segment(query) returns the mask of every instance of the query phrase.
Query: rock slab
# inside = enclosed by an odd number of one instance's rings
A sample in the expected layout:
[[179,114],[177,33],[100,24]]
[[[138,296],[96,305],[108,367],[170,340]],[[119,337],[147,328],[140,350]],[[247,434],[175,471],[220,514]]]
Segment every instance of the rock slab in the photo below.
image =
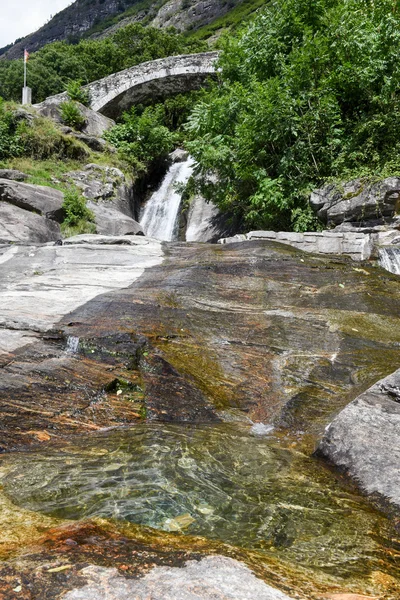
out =
[[289,596],[271,587],[258,578],[243,564],[235,560],[221,556],[203,558],[200,562],[188,561],[184,568],[156,567],[141,579],[126,579],[118,573],[117,569],[110,569],[92,566],[86,568],[80,573],[89,580],[85,587],[68,592],[65,596],[65,600],[134,600],[218,600],[290,600]]
[[384,223],[388,219],[392,219],[400,206],[400,177],[390,177],[378,182],[373,182],[363,179],[356,179],[339,185],[335,184],[329,184],[313,192],[310,198],[310,205],[317,214],[321,221],[329,226],[339,225],[346,222],[361,223],[365,224],[369,223],[378,224]]
[[317,450],[317,454],[322,456],[338,467],[346,471],[367,494],[376,494],[399,509],[400,503],[400,370],[380,381],[358,397],[341,412],[327,428]]
[[7,179],[0,179],[0,202],[5,202],[55,221],[62,222],[64,215],[63,207],[64,196],[62,192],[49,187],[33,185]]
[[61,233],[59,225],[54,221],[29,211],[5,202],[0,202],[0,243],[30,243],[39,244],[60,239]]

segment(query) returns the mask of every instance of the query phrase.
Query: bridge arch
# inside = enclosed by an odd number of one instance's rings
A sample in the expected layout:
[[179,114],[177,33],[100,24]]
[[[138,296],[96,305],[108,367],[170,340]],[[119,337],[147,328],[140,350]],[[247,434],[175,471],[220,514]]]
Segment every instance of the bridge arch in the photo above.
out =
[[141,103],[151,98],[155,100],[170,95],[201,88],[207,78],[216,74],[215,64],[218,57],[218,51],[189,55],[174,56],[140,64],[91,83],[84,88],[90,93],[92,109],[114,119],[135,104]]

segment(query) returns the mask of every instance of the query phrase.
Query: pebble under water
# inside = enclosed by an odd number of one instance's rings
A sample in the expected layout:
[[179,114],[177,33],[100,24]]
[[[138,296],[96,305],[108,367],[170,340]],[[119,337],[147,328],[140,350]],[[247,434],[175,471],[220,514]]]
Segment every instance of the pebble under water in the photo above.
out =
[[322,467],[318,461],[290,448],[283,448],[273,434],[262,438],[251,435],[251,428],[242,424],[190,425],[149,424],[115,430],[74,441],[62,451],[58,449],[4,456],[3,466],[6,474],[2,481],[6,495],[19,506],[53,516],[72,519],[100,517],[122,520],[163,530],[197,535],[260,551],[313,571],[316,576],[323,574],[338,579],[357,579],[377,569],[393,575],[396,567],[388,559],[387,548],[391,546],[394,533],[389,520],[369,506],[355,491],[344,487],[339,478]]

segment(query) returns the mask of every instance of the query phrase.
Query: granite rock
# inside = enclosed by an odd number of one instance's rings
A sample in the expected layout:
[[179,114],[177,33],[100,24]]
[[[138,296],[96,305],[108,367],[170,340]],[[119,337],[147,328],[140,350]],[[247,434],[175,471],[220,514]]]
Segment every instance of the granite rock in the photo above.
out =
[[14,205],[26,211],[32,212],[55,221],[62,222],[64,215],[63,207],[64,197],[63,193],[55,189],[49,187],[33,185],[5,179],[0,179],[0,202]]
[[109,569],[92,566],[86,568],[80,573],[87,578],[88,584],[80,589],[76,589],[67,593],[63,599],[68,600],[149,600],[211,600],[290,600],[289,596],[271,587],[258,578],[243,564],[233,559],[221,556],[206,557],[200,561],[188,561],[183,568],[163,567],[157,567],[140,579],[126,579],[118,573],[117,569]]
[[365,179],[356,179],[339,185],[329,184],[313,192],[310,198],[310,204],[322,222],[330,226],[339,225],[345,222],[352,222],[364,224],[378,225],[393,217],[400,206],[400,177],[390,177],[378,182],[372,182]]
[[316,452],[341,469],[346,471],[366,493],[377,495],[399,509],[400,504],[400,369],[374,385],[358,397],[343,410],[339,414],[327,428],[324,436]]

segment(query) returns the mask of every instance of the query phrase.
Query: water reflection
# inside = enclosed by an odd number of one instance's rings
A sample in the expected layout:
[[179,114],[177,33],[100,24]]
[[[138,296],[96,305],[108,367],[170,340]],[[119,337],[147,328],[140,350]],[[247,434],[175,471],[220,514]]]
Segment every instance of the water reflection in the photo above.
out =
[[65,451],[13,455],[6,459],[7,474],[3,480],[5,492],[14,502],[26,508],[59,517],[75,519],[96,516],[121,519],[169,531],[183,531],[269,552],[302,565],[343,576],[370,569],[375,561],[379,561],[380,545],[376,533],[384,535],[389,526],[385,518],[371,509],[363,500],[340,487],[336,479],[316,462],[293,451],[280,448],[274,438],[254,437],[247,426],[235,424],[221,424],[210,426],[195,426],[144,424],[128,430],[117,430],[76,442]]

